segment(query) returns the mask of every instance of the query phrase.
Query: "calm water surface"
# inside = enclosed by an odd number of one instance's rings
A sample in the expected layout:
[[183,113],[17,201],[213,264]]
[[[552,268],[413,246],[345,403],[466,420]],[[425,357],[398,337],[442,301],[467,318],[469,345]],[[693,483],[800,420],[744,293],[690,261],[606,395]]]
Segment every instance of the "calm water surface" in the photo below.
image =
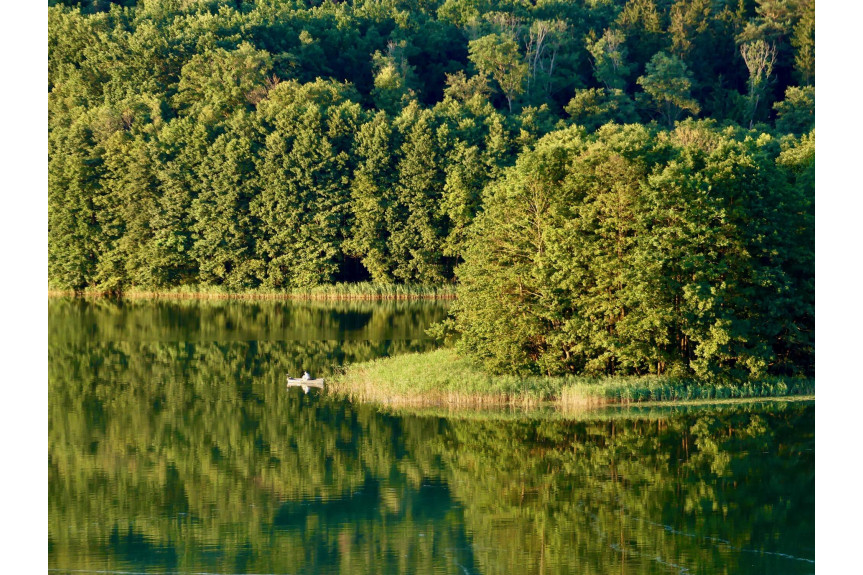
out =
[[285,387],[285,373],[328,376],[339,364],[433,347],[423,330],[446,314],[445,305],[432,303],[334,304],[267,302],[125,302],[49,299],[49,566],[52,572],[260,574],[293,573],[614,573],[743,574],[814,573],[814,403],[788,403],[696,408],[614,409],[584,413],[386,413]]

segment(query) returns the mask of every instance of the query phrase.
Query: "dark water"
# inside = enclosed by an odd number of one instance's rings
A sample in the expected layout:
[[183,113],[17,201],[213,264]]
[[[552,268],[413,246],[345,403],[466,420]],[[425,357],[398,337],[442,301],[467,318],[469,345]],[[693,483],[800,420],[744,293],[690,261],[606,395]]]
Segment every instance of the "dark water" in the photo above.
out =
[[446,313],[442,304],[341,305],[221,302],[131,302],[49,300],[49,567],[53,572],[262,574],[289,573],[814,573],[814,404],[808,403],[753,404],[737,407],[613,410],[580,414],[498,412],[493,414],[387,413],[285,388],[284,374],[305,370],[326,376],[340,363],[431,347],[423,328]]

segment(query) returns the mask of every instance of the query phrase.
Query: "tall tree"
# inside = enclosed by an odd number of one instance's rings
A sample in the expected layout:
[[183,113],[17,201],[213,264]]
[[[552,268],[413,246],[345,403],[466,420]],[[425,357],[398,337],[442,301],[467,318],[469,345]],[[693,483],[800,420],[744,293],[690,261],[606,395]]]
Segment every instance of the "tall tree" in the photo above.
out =
[[798,22],[794,28],[791,43],[795,50],[795,69],[802,85],[814,85],[815,77],[815,0],[801,0],[800,5],[802,13]]
[[641,69],[655,53],[666,49],[668,41],[663,29],[663,22],[667,16],[659,9],[655,0],[628,0],[616,20],[616,27],[623,33],[628,54],[635,66],[636,71]]
[[[536,151],[520,157],[516,165],[506,170],[505,177],[488,188],[485,208],[472,226],[464,255],[464,263],[457,268],[459,298],[453,305],[451,326],[462,335],[456,343],[460,351],[483,362],[491,370],[501,372],[560,372],[556,357],[564,351],[550,348],[547,339],[552,327],[560,324],[566,303],[559,298],[549,275],[550,267],[543,269],[551,233],[560,217],[554,208],[562,208],[562,202],[555,202],[564,173],[565,156],[552,145],[541,142]],[[576,129],[570,129],[566,134],[546,137],[565,149],[581,149],[583,145]]]
[[815,89],[813,85],[803,87],[789,87],[786,91],[784,100],[776,103],[773,107],[777,114],[776,123],[777,130],[785,133],[804,134],[810,132],[815,126]]
[[449,219],[451,225],[443,251],[444,255],[452,257],[459,257],[463,251],[469,229],[482,204],[482,191],[490,180],[490,175],[484,164],[481,150],[476,145],[470,146],[462,141],[457,141],[447,156],[444,195],[441,207]]
[[395,266],[391,255],[389,243],[390,229],[394,225],[395,179],[393,136],[389,118],[384,112],[378,112],[370,121],[362,125],[357,135],[355,152],[358,164],[351,185],[351,210],[353,217],[353,225],[350,236],[346,239],[345,248],[350,254],[359,257],[375,282],[385,283],[394,281],[393,270]]
[[511,36],[496,34],[491,34],[469,42],[469,55],[470,59],[481,73],[492,77],[506,97],[510,113],[512,110],[512,103],[515,97],[524,91],[524,84],[528,74],[528,67],[519,53],[517,42]]
[[559,20],[548,21],[544,20],[536,20],[529,25],[523,33],[525,48],[525,59],[527,66],[527,95],[530,99],[532,91],[543,93],[548,97],[552,91],[552,84],[560,50],[564,44],[567,36],[568,28],[566,22]]
[[396,181],[397,207],[390,231],[390,250],[395,260],[394,277],[403,282],[438,283],[450,276],[449,263],[443,259],[444,238],[448,235],[448,224],[440,208],[444,187],[443,158],[437,137],[435,122],[431,112],[412,106],[405,109],[396,122],[402,143],[400,147]]
[[655,109],[670,128],[683,112],[687,111],[696,115],[700,109],[699,104],[691,97],[692,76],[684,62],[675,56],[659,52],[651,60],[647,65],[645,75],[638,78],[637,82],[651,98]]
[[587,49],[591,56],[595,78],[604,85],[607,90],[619,89],[624,91],[627,83],[626,79],[630,71],[630,65],[628,61],[628,53],[625,43],[625,35],[620,31],[609,28],[598,39],[592,34],[587,37],[586,42]]
[[244,133],[227,133],[218,137],[209,148],[200,168],[201,189],[189,208],[194,221],[191,227],[194,242],[191,248],[191,256],[196,260],[199,278],[204,284],[221,285],[233,289],[246,289],[256,287],[260,284],[262,273],[260,260],[256,258],[256,232],[258,225],[251,209],[251,204],[256,195],[255,143]]
[[776,49],[763,40],[756,41],[740,45],[740,53],[749,72],[748,89],[748,106],[749,128],[753,126],[761,102],[767,99],[768,91],[768,83],[773,70],[773,66],[776,59]]
[[123,130],[118,130],[104,144],[105,174],[102,179],[103,193],[99,195],[98,203],[105,244],[97,267],[95,280],[103,290],[118,292],[131,286],[154,287],[147,256],[148,246],[152,239],[150,222],[154,214],[158,195],[157,181],[153,172],[153,160],[152,149],[142,137],[135,137]]
[[57,288],[80,290],[94,284],[95,269],[98,261],[98,246],[101,233],[95,200],[101,186],[100,179],[103,170],[101,157],[95,150],[91,132],[84,117],[68,127],[55,127],[49,134],[49,157],[48,176],[49,186],[48,207],[49,211],[48,244],[49,284]]
[[711,4],[709,0],[678,0],[670,9],[670,20],[668,31],[671,40],[670,53],[685,61],[689,61],[698,38],[706,33],[711,21]]

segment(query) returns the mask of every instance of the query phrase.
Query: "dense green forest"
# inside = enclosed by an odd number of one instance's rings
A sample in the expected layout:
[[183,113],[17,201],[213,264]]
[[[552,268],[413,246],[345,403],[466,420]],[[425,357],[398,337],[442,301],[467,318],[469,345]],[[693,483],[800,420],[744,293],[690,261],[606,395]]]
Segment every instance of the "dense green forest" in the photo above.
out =
[[49,2],[49,285],[55,289],[117,292],[185,286],[278,290],[342,281],[437,284],[459,282],[459,302],[448,327],[461,334],[459,348],[497,371],[623,373],[693,372],[699,375],[811,372],[814,360],[814,0],[369,0],[349,2],[283,0],[161,0]]

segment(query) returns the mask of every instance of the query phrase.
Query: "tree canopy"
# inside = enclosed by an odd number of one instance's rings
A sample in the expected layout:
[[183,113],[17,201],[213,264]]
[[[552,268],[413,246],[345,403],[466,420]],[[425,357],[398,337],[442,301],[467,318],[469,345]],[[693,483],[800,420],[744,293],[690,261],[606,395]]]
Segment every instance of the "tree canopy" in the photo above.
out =
[[457,344],[464,353],[482,359],[491,370],[515,372],[622,374],[673,373],[711,378],[721,376],[762,377],[770,373],[811,370],[814,337],[813,167],[814,139],[751,137],[737,128],[718,129],[710,123],[689,121],[669,132],[638,126],[606,126],[591,135],[576,127],[546,135],[489,189],[483,213],[475,220],[458,274],[458,297],[450,326],[462,335]]

